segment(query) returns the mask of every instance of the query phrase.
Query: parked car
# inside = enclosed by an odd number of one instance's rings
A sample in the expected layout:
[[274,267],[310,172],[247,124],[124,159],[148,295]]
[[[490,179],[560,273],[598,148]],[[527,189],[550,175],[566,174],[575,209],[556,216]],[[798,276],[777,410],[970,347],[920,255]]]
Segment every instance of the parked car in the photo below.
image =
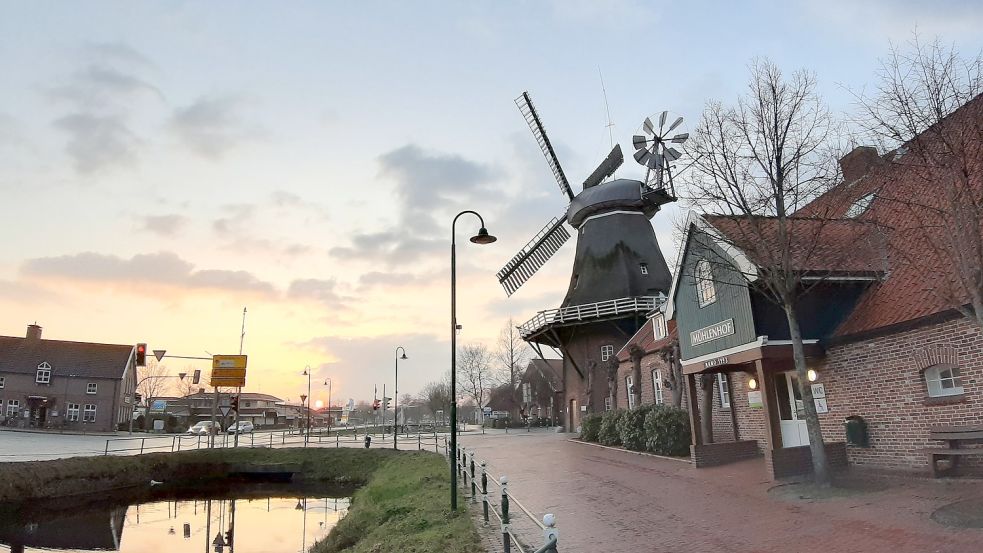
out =
[[210,421],[200,421],[187,430],[187,434],[194,435],[206,435],[218,433],[220,427],[216,422]]
[[254,430],[254,426],[252,422],[246,421],[240,421],[237,423],[235,423],[226,430],[230,434],[239,434],[252,433]]

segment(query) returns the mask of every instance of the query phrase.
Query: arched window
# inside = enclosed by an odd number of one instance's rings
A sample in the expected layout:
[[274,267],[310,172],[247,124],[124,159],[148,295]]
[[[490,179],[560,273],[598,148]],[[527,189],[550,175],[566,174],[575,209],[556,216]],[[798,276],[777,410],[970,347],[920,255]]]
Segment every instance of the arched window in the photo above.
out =
[[51,366],[47,362],[43,362],[38,365],[36,376],[36,383],[41,384],[49,384],[51,377]]
[[705,259],[701,259],[696,266],[696,283],[699,306],[702,307],[716,302],[716,294],[711,265],[709,261]]
[[932,397],[941,397],[964,394],[964,391],[959,368],[954,365],[946,364],[937,364],[925,369],[924,374],[929,396]]

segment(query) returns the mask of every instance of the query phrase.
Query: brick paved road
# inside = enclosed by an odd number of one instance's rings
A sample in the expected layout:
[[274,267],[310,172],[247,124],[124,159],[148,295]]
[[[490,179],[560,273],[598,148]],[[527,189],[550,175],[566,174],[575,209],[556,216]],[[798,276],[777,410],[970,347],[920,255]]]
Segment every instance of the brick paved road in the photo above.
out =
[[508,474],[512,493],[535,513],[555,512],[561,535],[560,552],[726,552],[839,553],[854,552],[929,553],[983,553],[983,530],[943,528],[928,517],[937,508],[954,501],[983,496],[983,481],[935,481],[917,478],[901,481],[887,490],[821,501],[784,501],[766,493],[774,485],[765,478],[763,460],[754,460],[728,466],[697,470],[684,463],[609,450],[567,441],[571,434],[519,433],[462,437],[462,443],[488,461],[493,475]]

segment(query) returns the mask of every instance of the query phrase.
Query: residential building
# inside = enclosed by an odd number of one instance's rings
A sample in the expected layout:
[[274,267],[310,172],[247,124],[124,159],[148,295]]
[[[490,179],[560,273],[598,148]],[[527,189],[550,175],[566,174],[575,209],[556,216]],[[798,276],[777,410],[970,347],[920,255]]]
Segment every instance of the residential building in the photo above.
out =
[[42,339],[42,326],[28,325],[25,337],[0,336],[0,425],[24,428],[52,428],[102,432],[116,431],[120,424],[128,424],[132,415],[136,381],[135,346]]

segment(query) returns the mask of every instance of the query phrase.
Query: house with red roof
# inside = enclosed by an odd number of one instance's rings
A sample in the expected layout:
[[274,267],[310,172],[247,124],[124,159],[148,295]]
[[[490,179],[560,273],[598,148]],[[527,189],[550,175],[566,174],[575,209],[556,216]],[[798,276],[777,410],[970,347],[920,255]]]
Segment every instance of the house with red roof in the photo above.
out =
[[[790,333],[783,309],[769,299],[758,277],[781,256],[780,232],[798,238],[785,261],[805,288],[796,307],[804,341],[811,389],[831,465],[856,464],[903,470],[928,470],[929,458],[923,450],[940,444],[928,440],[931,426],[980,425],[983,408],[983,333],[975,318],[966,315],[971,298],[952,284],[960,278],[949,259],[939,253],[938,245],[954,230],[912,214],[915,208],[922,214],[943,211],[942,171],[927,179],[907,145],[881,156],[873,147],[857,147],[840,161],[844,180],[794,213],[781,228],[775,218],[698,214],[690,215],[664,315],[666,320],[675,320],[691,422],[698,427],[698,382],[707,375],[717,380],[715,409],[713,442],[693,432],[692,458],[697,467],[763,454],[769,475],[778,478],[812,471],[802,398],[793,364]],[[983,128],[983,98],[977,98],[950,116],[949,126]],[[624,370],[633,346],[644,360],[659,350],[654,327],[633,339],[619,355]],[[659,393],[659,385],[642,370],[641,395]],[[976,170],[967,180],[977,193],[983,191],[982,171]],[[618,373],[629,388],[638,371]],[[625,403],[634,399],[625,389]]]
[[43,339],[40,325],[28,325],[26,337],[0,336],[0,424],[8,427],[75,430],[93,432],[114,432],[122,424],[128,424],[133,413],[136,382],[135,346]]

